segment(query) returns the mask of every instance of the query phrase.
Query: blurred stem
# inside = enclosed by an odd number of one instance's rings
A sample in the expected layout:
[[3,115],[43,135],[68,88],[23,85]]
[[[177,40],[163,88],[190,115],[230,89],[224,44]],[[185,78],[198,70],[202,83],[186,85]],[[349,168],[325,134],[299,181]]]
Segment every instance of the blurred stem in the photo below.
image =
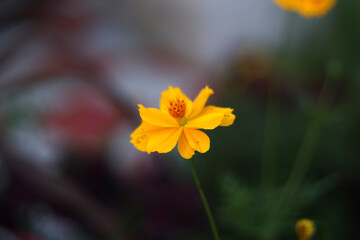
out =
[[276,98],[273,90],[273,86],[270,86],[268,95],[268,99],[266,113],[265,126],[264,141],[263,145],[262,166],[262,184],[263,188],[273,185],[274,179],[276,175],[276,168],[275,166],[277,153],[276,152],[277,133],[278,127],[278,109],[277,98]]
[[213,232],[214,238],[216,240],[220,240],[215,223],[210,209],[205,195],[203,192],[203,190],[199,181],[195,167],[193,159],[190,159],[190,161],[194,178],[196,185],[202,200],[204,206]]
[[[265,128],[263,148],[262,163],[262,185],[264,189],[269,186],[272,186],[275,180],[276,174],[277,143],[278,120],[279,116],[278,99],[276,90],[281,86],[281,81],[277,78],[275,79],[270,79],[269,84],[268,93],[268,97],[266,113]],[[276,59],[278,63],[280,68],[284,66],[284,58],[291,45],[293,33],[296,17],[293,13],[288,13],[285,20],[281,33],[281,40],[280,47],[277,54]]]
[[279,208],[284,206],[283,204],[294,195],[302,182],[313,157],[315,149],[318,144],[321,133],[321,128],[322,124],[317,121],[311,121],[307,129],[305,134],[298,154],[296,158],[292,169],[281,196],[276,209],[276,214],[279,210]]
[[[324,124],[323,113],[320,113],[320,120],[318,115],[313,116],[307,128],[300,148],[297,156],[294,163],[288,179],[286,183],[277,205],[275,209],[275,215],[279,213],[280,208],[285,211],[286,206],[285,204],[295,195],[304,178],[309,167],[319,141],[321,134],[322,127]],[[327,87],[327,79],[325,79],[321,89],[321,91],[317,101],[314,106],[313,110],[318,110],[325,101],[326,97]]]
[[283,64],[284,58],[288,51],[291,45],[293,36],[293,31],[295,27],[297,16],[297,15],[291,12],[287,12],[286,18],[282,28],[281,35],[281,40],[280,47],[278,52],[277,59],[281,65],[280,68]]

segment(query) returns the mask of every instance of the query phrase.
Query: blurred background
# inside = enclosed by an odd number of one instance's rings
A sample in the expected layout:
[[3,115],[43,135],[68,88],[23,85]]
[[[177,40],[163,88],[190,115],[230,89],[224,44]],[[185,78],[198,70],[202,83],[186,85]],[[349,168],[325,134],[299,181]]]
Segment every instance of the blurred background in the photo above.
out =
[[212,239],[211,229],[193,180],[189,161],[181,158],[176,149],[168,154],[147,154],[136,150],[129,142],[131,133],[140,122],[136,104],[140,103],[147,107],[157,107],[161,92],[171,85],[180,87],[192,100],[205,84],[214,89],[215,95],[209,100],[212,105],[234,108],[237,119],[232,126],[207,132],[211,139],[211,149],[207,154],[195,154],[195,163],[222,239],[248,239],[253,240],[297,239],[294,229],[297,218],[309,218],[315,221],[318,229],[313,239],[359,239],[360,163],[360,2],[353,0],[340,0],[324,18],[305,19],[294,13],[285,13],[270,0],[132,1],[36,0],[1,0],[0,8],[0,239],[4,240],[169,239]]

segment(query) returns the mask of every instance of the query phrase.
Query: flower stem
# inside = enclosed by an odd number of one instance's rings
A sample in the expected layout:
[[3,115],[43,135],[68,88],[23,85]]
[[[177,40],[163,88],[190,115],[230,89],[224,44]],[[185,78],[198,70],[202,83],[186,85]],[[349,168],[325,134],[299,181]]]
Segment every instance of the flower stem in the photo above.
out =
[[190,159],[190,161],[194,178],[196,185],[200,195],[205,209],[209,220],[210,225],[212,229],[215,240],[220,240],[215,223],[210,209],[205,195],[202,188],[198,178],[194,163],[193,159]]
[[322,124],[315,121],[312,121],[309,125],[304,136],[299,152],[296,158],[292,168],[291,172],[280,197],[276,207],[275,208],[275,214],[277,214],[282,207],[284,209],[287,201],[291,201],[292,197],[294,196],[303,180],[307,171],[309,167],[316,148],[318,144],[321,134]]
[[[295,195],[299,188],[305,176],[313,158],[316,148],[319,143],[324,123],[323,116],[318,117],[313,116],[308,126],[306,131],[301,145],[297,156],[294,162],[293,166],[277,205],[274,209],[275,215],[279,213],[281,207],[284,211],[286,201],[287,202],[292,200],[291,199]],[[327,79],[325,78],[319,97],[317,101],[314,106],[314,109],[319,107],[324,104],[329,94],[327,88]],[[331,97],[330,99],[327,101],[331,101]]]
[[[263,189],[273,185],[275,181],[276,175],[277,143],[278,128],[279,116],[279,100],[277,94],[278,94],[277,90],[281,85],[280,79],[276,78],[274,79],[270,79],[269,83],[268,94],[268,98],[266,110],[264,140],[263,144],[262,165],[262,183]],[[278,68],[283,68],[285,63],[284,59],[291,46],[295,22],[296,22],[296,17],[293,13],[289,13],[286,17],[284,24],[281,30],[281,40],[278,52],[276,57]]]

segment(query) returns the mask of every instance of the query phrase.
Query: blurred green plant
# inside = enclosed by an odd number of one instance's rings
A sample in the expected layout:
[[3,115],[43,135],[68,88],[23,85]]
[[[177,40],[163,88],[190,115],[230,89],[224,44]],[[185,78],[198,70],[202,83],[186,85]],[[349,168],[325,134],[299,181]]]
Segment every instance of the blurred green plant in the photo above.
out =
[[[261,145],[257,142],[263,129],[261,124],[264,114],[259,111],[261,103],[253,98],[251,93],[243,93],[236,101],[240,105],[239,122],[234,134],[242,138],[237,140],[237,146],[230,151],[231,145],[227,144],[227,152],[218,148],[219,153],[214,158],[223,155],[228,163],[228,168],[223,170],[223,175],[219,180],[219,190],[223,196],[217,212],[221,218],[222,228],[227,234],[225,239],[256,239],[260,240],[295,239],[294,225],[299,217],[312,217],[317,223],[319,230],[313,239],[350,239],[354,237],[354,218],[357,219],[354,207],[354,201],[350,192],[343,189],[358,189],[360,179],[357,173],[360,169],[359,157],[360,115],[360,59],[357,52],[360,35],[360,4],[353,1],[341,1],[328,20],[328,28],[324,24],[315,26],[308,22],[307,34],[298,40],[296,48],[292,48],[286,59],[274,64],[277,75],[268,78],[286,77],[284,84],[291,89],[288,102],[276,100],[270,109],[270,123],[267,127],[274,133],[264,142],[269,144],[268,151],[263,154],[263,158],[274,158],[267,163],[266,159],[261,162],[258,149]],[[272,146],[278,148],[278,153],[274,153]],[[257,171],[262,168],[262,175]],[[262,182],[263,187],[258,186]]]

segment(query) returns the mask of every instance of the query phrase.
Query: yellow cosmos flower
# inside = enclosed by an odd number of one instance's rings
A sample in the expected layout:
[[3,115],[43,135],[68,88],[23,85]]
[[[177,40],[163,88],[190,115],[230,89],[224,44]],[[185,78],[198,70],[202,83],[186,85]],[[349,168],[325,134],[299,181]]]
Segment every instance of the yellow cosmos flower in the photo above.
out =
[[298,236],[299,238],[299,240],[306,240],[310,239],[313,235],[315,231],[315,226],[314,222],[308,219],[300,219],[296,224],[295,228]]
[[213,129],[219,126],[229,126],[234,122],[235,116],[232,108],[224,108],[212,106],[205,106],[208,99],[214,92],[207,85],[198,95],[193,102],[177,87],[169,86],[168,90],[163,91],[160,101],[160,109],[152,108],[146,108],[140,104],[138,105],[140,115],[142,122],[138,128],[130,135],[131,141],[138,150],[149,153],[153,152],[166,153],[172,150],[176,145],[181,156],[186,159],[190,159],[196,151],[203,153],[207,152],[210,147],[210,139],[206,134],[198,129]]
[[279,7],[287,11],[291,11],[294,10],[295,1],[299,1],[297,0],[273,0]]
[[293,11],[297,12],[303,16],[307,18],[316,17],[320,17],[324,15],[335,5],[336,1],[337,0],[274,0],[275,3],[280,7],[287,11]]

